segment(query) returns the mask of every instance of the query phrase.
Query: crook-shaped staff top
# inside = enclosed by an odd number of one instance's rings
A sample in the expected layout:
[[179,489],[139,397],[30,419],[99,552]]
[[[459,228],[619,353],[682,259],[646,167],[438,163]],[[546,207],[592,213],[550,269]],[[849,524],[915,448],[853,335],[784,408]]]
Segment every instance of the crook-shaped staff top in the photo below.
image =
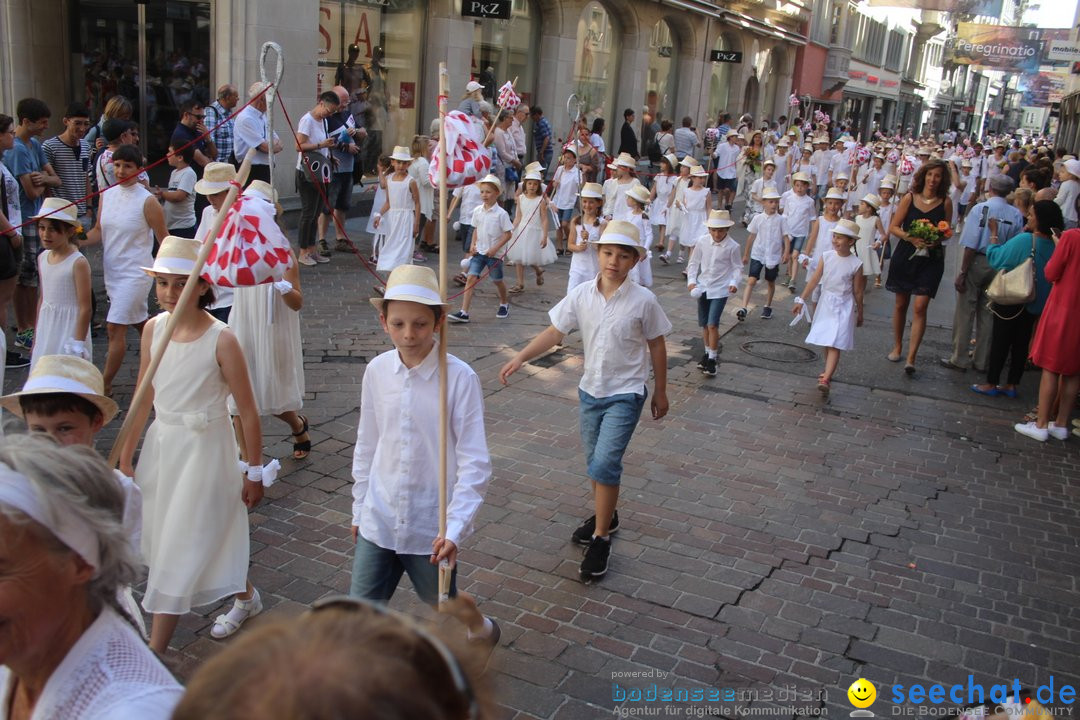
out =
[[[260,56],[260,80],[264,83],[273,83],[266,93],[266,100],[268,106],[272,105],[284,71],[284,59],[282,49],[280,45],[269,40],[262,45]],[[276,63],[272,74],[268,74],[267,67],[268,54],[272,49],[276,57]]]

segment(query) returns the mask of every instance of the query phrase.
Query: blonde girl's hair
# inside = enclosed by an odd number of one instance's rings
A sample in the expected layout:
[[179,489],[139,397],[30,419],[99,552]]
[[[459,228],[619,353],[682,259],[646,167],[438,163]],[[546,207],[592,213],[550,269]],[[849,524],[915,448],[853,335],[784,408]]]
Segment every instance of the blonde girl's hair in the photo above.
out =
[[1018,188],[1005,199],[1014,206],[1025,211],[1025,215],[1034,203],[1034,192],[1029,188]]
[[115,119],[125,114],[131,114],[133,111],[133,105],[128,99],[120,95],[114,95],[106,103],[103,113],[106,119]]
[[414,157],[417,157],[426,155],[428,136],[422,135],[415,135],[412,141],[410,149],[411,153]]

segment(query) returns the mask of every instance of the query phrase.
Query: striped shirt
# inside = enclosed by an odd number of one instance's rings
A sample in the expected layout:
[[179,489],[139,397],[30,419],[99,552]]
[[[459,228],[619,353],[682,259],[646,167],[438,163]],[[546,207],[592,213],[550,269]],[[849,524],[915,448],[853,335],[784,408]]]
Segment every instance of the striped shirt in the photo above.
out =
[[[88,192],[87,182],[91,159],[90,145],[84,140],[79,140],[77,147],[66,144],[58,135],[43,142],[42,146],[47,160],[62,181],[61,187],[53,189],[53,194],[70,202],[74,202],[85,197]],[[86,201],[77,203],[78,216],[82,216],[87,212]]]

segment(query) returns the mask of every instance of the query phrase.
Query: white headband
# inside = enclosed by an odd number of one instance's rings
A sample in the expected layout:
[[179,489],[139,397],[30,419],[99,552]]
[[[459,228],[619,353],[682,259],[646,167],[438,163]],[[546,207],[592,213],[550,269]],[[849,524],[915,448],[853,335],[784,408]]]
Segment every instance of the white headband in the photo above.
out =
[[100,567],[100,550],[96,533],[80,518],[70,513],[63,513],[60,517],[50,518],[33,486],[26,476],[13,470],[4,463],[0,463],[0,504],[6,505],[23,513],[47,529],[66,546],[79,555],[96,570]]

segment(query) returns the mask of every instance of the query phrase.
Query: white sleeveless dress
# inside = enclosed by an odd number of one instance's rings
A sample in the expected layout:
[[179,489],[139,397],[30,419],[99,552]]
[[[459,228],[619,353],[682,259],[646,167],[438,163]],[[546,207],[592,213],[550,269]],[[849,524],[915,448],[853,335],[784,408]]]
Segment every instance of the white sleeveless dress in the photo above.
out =
[[[578,285],[593,280],[599,272],[598,256],[595,242],[601,233],[601,228],[595,225],[589,224],[584,227],[589,236],[585,251],[572,253],[568,278],[568,292]],[[574,229],[580,240],[580,231],[582,227],[581,220],[582,215],[578,217],[579,222]]]
[[877,237],[876,227],[878,216],[865,217],[858,215],[855,219],[860,231],[860,235],[856,242],[855,249],[858,256],[862,260],[863,274],[868,276],[873,275],[880,275],[881,269],[878,253],[871,248]]
[[[229,390],[216,359],[217,340],[226,325],[216,320],[199,339],[189,342],[170,342],[153,382],[155,418],[147,432],[134,477],[143,494],[142,555],[149,570],[143,607],[149,613],[185,614],[194,606],[204,605],[245,590],[250,552],[247,511],[242,501],[242,477],[237,464],[238,451],[226,404]],[[159,347],[169,313],[162,312],[155,323],[152,347]]]
[[651,224],[655,226],[666,226],[668,221],[668,204],[678,178],[676,175],[658,174],[653,181],[656,191],[656,195],[650,206],[648,213]]
[[680,244],[685,248],[692,249],[702,233],[706,231],[705,224],[708,214],[707,203],[711,193],[707,188],[688,188],[684,191],[683,198],[684,212],[680,226]]
[[517,199],[522,218],[520,226],[513,230],[506,259],[515,263],[528,266],[537,265],[542,266],[552,264],[557,258],[557,250],[553,242],[549,241],[545,248],[540,248],[543,237],[540,206],[541,196],[528,197],[523,194]]
[[381,272],[389,272],[401,265],[411,264],[414,251],[412,233],[416,209],[410,189],[411,178],[399,181],[387,177],[387,193],[389,200],[389,210],[382,216],[379,229],[385,232],[376,269]]
[[152,197],[148,190],[138,183],[131,186],[115,185],[101,195],[101,218],[104,280],[109,300],[107,323],[123,325],[135,325],[148,319],[148,296],[153,284],[153,279],[139,268],[152,266],[153,232],[145,219],[143,210],[146,199]]
[[834,348],[843,351],[853,349],[853,337],[856,324],[855,299],[853,293],[853,277],[862,270],[862,261],[853,254],[843,257],[832,250],[827,250],[820,261],[824,264],[820,286],[821,294],[815,309],[811,329],[806,338],[807,343]]
[[[64,343],[73,338],[79,312],[78,301],[73,274],[74,265],[78,259],[84,257],[80,252],[74,251],[57,264],[51,264],[48,260],[53,251],[45,251],[38,256],[39,284],[41,295],[41,303],[37,318],[31,361],[31,370],[41,356],[62,354]],[[92,362],[92,343],[87,335],[85,346]]]
[[[229,324],[242,348],[246,361],[259,415],[278,414],[303,408],[304,380],[299,313],[288,307],[280,294],[271,283],[257,286],[236,288]],[[235,404],[230,396],[229,410],[235,414]]]

